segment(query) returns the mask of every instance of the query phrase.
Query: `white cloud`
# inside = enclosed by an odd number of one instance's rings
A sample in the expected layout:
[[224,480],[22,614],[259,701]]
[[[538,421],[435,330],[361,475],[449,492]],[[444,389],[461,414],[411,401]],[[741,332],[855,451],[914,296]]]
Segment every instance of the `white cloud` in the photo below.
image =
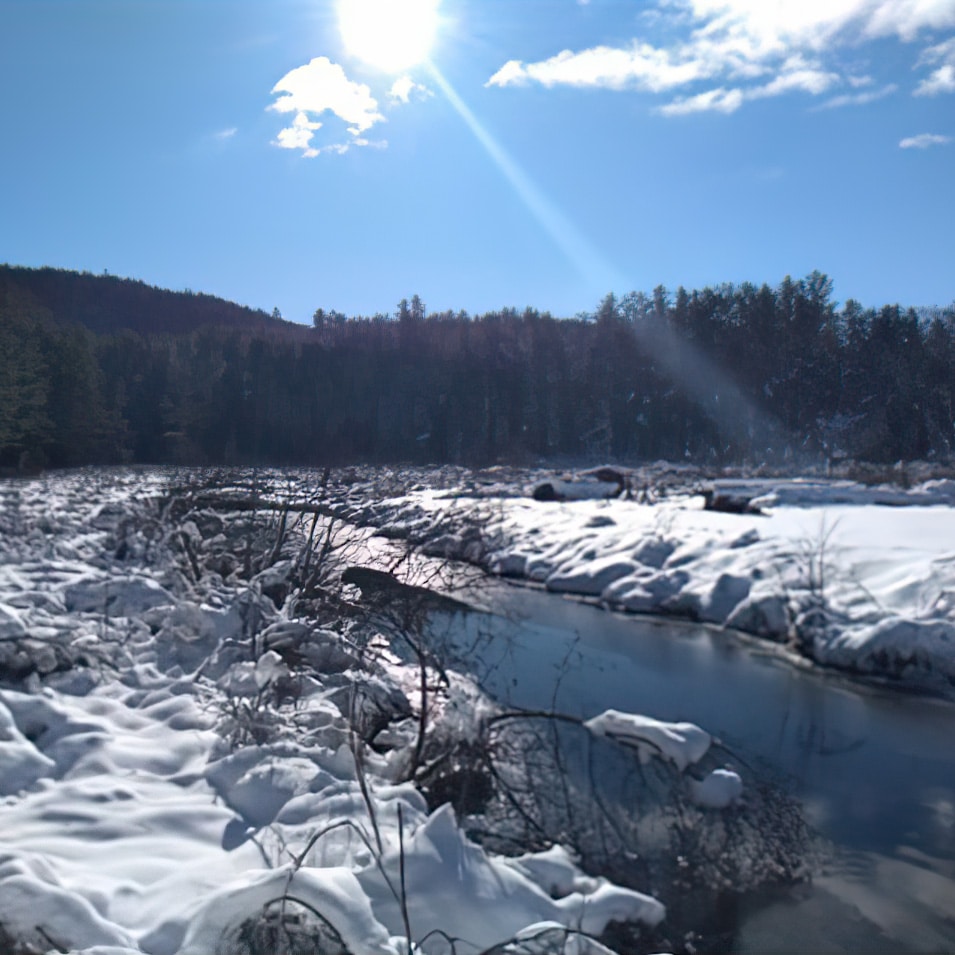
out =
[[836,73],[827,71],[816,65],[805,64],[800,57],[792,59],[774,79],[764,85],[750,89],[747,94],[747,98],[762,98],[775,96],[790,92],[799,91],[819,95],[840,82],[840,76]]
[[728,114],[736,111],[746,101],[777,96],[790,92],[807,92],[818,95],[840,81],[839,76],[805,63],[802,59],[797,57],[790,60],[776,77],[767,83],[746,88],[717,88],[692,96],[677,99],[659,108],[661,114],[671,116],[713,111]]
[[[732,113],[745,101],[797,92],[820,97],[842,84],[854,89],[873,84],[874,79],[841,69],[836,54],[841,48],[856,48],[873,39],[890,37],[909,42],[928,32],[955,28],[954,0],[660,0],[639,19],[648,32],[659,27],[668,41],[654,45],[641,36],[620,47],[600,46],[575,51],[569,49],[537,62],[509,60],[487,81],[487,86],[505,87],[532,84],[620,90],[631,89],[652,93],[689,91],[659,109],[668,116],[710,110]],[[922,95],[955,90],[955,37],[924,52],[923,61],[940,65],[917,89]],[[831,106],[870,102],[888,94],[884,85],[880,94],[833,97]],[[691,95],[693,85],[706,82],[714,88]]]
[[238,127],[231,127],[220,130],[213,134],[215,139],[222,141],[228,140],[234,137],[238,131]]
[[858,93],[841,94],[833,97],[819,105],[816,109],[828,109],[862,105],[877,101],[895,93],[898,89],[897,84],[888,84],[877,90],[868,90]]
[[946,65],[935,70],[927,79],[922,81],[917,88],[914,95],[925,95],[932,96],[942,93],[950,93],[955,92],[955,65]]
[[[368,86],[349,80],[341,66],[333,63],[326,57],[318,57],[286,74],[272,89],[272,94],[282,94],[268,109],[281,113],[295,113],[292,124],[279,132],[274,145],[290,149],[301,149],[304,156],[310,158],[325,152],[345,153],[350,147],[368,144],[362,134],[384,118]],[[346,131],[352,138],[343,143],[333,143],[320,147],[314,146],[314,133],[324,125],[311,117],[331,112],[347,124]]]
[[922,66],[930,64],[941,64],[931,73],[927,79],[923,79],[915,91],[915,95],[923,96],[933,96],[938,94],[955,92],[955,36],[947,41],[928,48],[921,55],[917,65]]
[[701,112],[712,111],[727,113],[735,112],[742,104],[744,99],[742,91],[738,89],[727,90],[721,87],[689,97],[676,100],[660,108],[659,113],[670,116],[685,115]]
[[899,147],[903,149],[908,149],[912,148],[921,149],[926,149],[935,145],[943,145],[953,141],[951,136],[927,133],[923,133],[915,136],[902,139],[899,143]]
[[421,100],[433,97],[433,91],[426,86],[415,82],[409,75],[403,75],[394,81],[388,95],[392,102],[397,103],[408,104],[412,98]]
[[280,147],[288,149],[301,149],[308,158],[318,155],[318,150],[312,146],[314,132],[322,127],[322,122],[311,122],[305,112],[298,112],[293,119],[292,125],[281,130],[278,134],[274,144]]
[[701,25],[701,31],[714,34],[743,35],[753,38],[759,47],[769,50],[785,47],[794,48],[825,49],[837,41],[894,36],[909,42],[925,31],[955,27],[955,7],[950,0],[681,0]]
[[655,48],[648,44],[635,44],[627,50],[602,46],[575,53],[567,49],[547,60],[530,64],[515,60],[509,61],[487,81],[486,86],[504,86],[536,82],[544,86],[567,85],[581,87],[600,87],[616,89],[637,88],[658,92],[684,85],[695,80],[707,78],[714,73],[701,61],[680,61],[667,50]]

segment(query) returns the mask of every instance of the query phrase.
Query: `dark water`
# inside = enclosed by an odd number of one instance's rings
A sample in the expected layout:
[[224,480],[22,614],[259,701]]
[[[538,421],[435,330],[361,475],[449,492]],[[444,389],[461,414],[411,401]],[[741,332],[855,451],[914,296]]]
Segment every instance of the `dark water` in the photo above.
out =
[[547,709],[555,699],[559,710],[586,718],[609,707],[698,724],[722,740],[752,768],[799,800],[808,819],[832,849],[810,885],[744,899],[735,907],[733,952],[955,952],[955,703],[871,687],[797,664],[717,631],[617,615],[542,592],[496,584],[480,596],[497,614],[471,616],[466,625],[471,634],[490,634],[481,680],[489,692],[518,706]]

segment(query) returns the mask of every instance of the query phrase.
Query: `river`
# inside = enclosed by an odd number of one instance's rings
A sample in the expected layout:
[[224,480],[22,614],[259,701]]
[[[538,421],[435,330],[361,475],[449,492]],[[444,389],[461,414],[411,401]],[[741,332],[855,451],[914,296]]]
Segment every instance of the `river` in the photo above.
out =
[[[617,614],[537,590],[495,582],[481,590],[481,602],[495,613],[470,615],[465,626],[471,640],[478,631],[492,636],[482,659],[496,663],[478,674],[487,693],[516,706],[548,709],[556,696],[557,710],[585,718],[612,707],[666,720],[695,722],[720,739],[759,774],[799,801],[806,817],[828,849],[811,883],[744,896],[734,908],[731,949],[735,952],[955,952],[955,703],[868,685],[785,658],[780,652],[714,629]],[[698,946],[701,951],[727,950],[725,936],[718,947]]]

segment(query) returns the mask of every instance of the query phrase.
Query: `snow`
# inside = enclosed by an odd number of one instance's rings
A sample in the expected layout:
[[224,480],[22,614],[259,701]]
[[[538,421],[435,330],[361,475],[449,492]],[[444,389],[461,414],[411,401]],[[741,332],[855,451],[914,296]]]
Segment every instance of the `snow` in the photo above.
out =
[[[550,591],[599,600],[611,608],[629,612],[664,614],[732,628],[796,648],[821,664],[946,689],[955,680],[955,480],[931,480],[908,489],[893,486],[871,487],[848,481],[761,479],[715,481],[711,486],[720,496],[750,503],[762,513],[726,513],[704,509],[704,498],[690,488],[653,501],[617,500],[534,501],[527,497],[503,496],[479,515],[488,550],[482,561],[492,573],[542,584]],[[390,514],[410,523],[439,508],[446,524],[449,496],[417,492],[392,501]],[[464,497],[457,502],[461,524],[474,519],[475,505]]]
[[740,776],[732,770],[716,769],[711,772],[701,780],[690,780],[690,790],[693,801],[699,806],[716,809],[724,809],[735,803],[741,796],[743,792],[743,784]]
[[610,737],[636,749],[643,763],[657,756],[670,761],[682,772],[690,765],[699,762],[710,748],[711,738],[708,733],[692,723],[667,723],[645,716],[608,710],[586,721],[584,725],[593,735]]
[[[449,953],[448,936],[463,939],[477,951],[524,938],[520,952],[557,950],[602,955],[610,949],[576,932],[599,936],[612,921],[659,927],[666,910],[654,897],[584,873],[563,845],[506,859],[470,841],[450,804],[430,810],[420,793],[398,776],[414,737],[418,669],[383,650],[372,666],[346,621],[297,615],[290,589],[296,565],[289,553],[243,580],[226,550],[234,518],[204,511],[177,526],[205,570],[199,582],[170,537],[128,517],[146,512],[178,476],[170,471],[70,472],[0,489],[0,928],[27,948],[59,947],[89,954],[195,955],[212,951],[247,920],[278,918],[269,906],[284,897],[326,918],[353,953],[406,953],[408,925],[422,955]],[[511,493],[477,499],[420,490],[362,505],[393,539],[441,530],[439,552],[619,610],[680,616],[739,630],[795,648],[821,664],[922,685],[951,686],[955,669],[955,481],[928,482],[906,491],[836,482],[758,480],[718,486],[760,508],[762,515],[707,512],[698,493],[673,493],[655,503],[607,498],[609,487],[568,483],[570,501],[544,502]],[[704,726],[609,709],[583,723],[591,734],[634,749],[636,760],[668,769],[700,818],[736,818],[754,794],[736,770],[715,765],[720,750]],[[471,746],[494,707],[468,676],[449,671],[439,728]],[[382,721],[377,752],[356,742],[348,720]],[[356,562],[375,549],[357,537],[350,552]]]
[[[217,547],[228,547],[229,518],[199,514],[163,535],[152,520],[138,521],[177,476],[170,471],[71,472],[17,485],[0,484],[0,936],[30,950],[61,949],[89,955],[207,955],[251,927],[281,923],[285,906],[315,931],[322,919],[355,955],[396,955],[407,951],[405,908],[417,950],[428,955],[450,951],[444,932],[478,951],[526,937],[525,953],[567,935],[567,952],[598,955],[611,951],[590,938],[617,920],[655,927],[666,915],[663,904],[646,894],[586,876],[560,847],[512,860],[489,852],[467,838],[449,804],[430,811],[419,791],[393,776],[414,733],[404,729],[418,681],[416,668],[383,651],[374,667],[366,661],[344,623],[305,621],[286,600],[294,562],[283,558],[242,581]],[[483,718],[495,709],[470,679],[450,671],[441,730],[473,744]],[[349,730],[348,712],[390,723],[379,739],[396,748],[383,756],[363,746]],[[209,572],[197,582],[176,541],[184,538]]]
[[[586,885],[588,892],[571,891],[555,901],[543,889],[529,882],[518,866],[494,859],[469,842],[460,831],[450,805],[435,811],[405,845],[404,869],[409,898],[408,915],[420,938],[439,931],[458,938],[466,938],[480,950],[515,935],[531,922],[549,921],[578,928],[587,934],[599,935],[611,921],[638,921],[653,927],[662,920],[666,911],[658,901],[646,895],[611,885],[604,880]],[[397,934],[401,930],[402,916],[391,886],[400,883],[399,854],[393,850],[385,855],[380,868],[369,866],[357,876],[370,899],[376,916]],[[451,951],[443,936],[436,934],[422,944],[422,950],[430,955]]]

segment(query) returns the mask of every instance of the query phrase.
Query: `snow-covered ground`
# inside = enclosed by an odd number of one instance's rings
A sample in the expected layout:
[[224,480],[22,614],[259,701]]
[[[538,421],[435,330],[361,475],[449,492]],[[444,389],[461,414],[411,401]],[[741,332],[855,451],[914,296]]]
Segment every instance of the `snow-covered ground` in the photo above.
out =
[[[906,491],[789,481],[734,489],[760,506],[762,515],[707,512],[699,495],[674,493],[654,504],[623,500],[534,501],[512,480],[444,479],[444,489],[343,481],[325,488],[321,475],[268,475],[269,487],[233,487],[234,508],[215,485],[170,492],[203,476],[164,470],[103,470],[0,484],[0,951],[179,954],[304,951],[367,953],[607,953],[597,939],[627,923],[633,952],[685,942],[667,935],[666,911],[649,884],[630,888],[587,874],[558,838],[509,858],[483,848],[465,834],[466,820],[434,798],[439,786],[466,774],[459,761],[483,746],[494,719],[512,719],[448,661],[433,659],[407,633],[403,643],[361,614],[365,593],[332,594],[345,564],[372,564],[378,547],[359,523],[392,539],[426,542],[426,550],[627,610],[695,618],[788,643],[822,663],[941,686],[955,681],[955,492],[941,482]],[[667,798],[701,846],[709,833],[750,833],[739,865],[753,871],[754,852],[778,873],[800,868],[791,846],[764,852],[759,828],[768,818],[743,769],[698,725],[609,710],[571,727],[630,762],[651,793],[632,825],[666,852]],[[498,801],[498,818],[524,818],[540,792],[521,791]],[[307,504],[300,511],[250,510],[244,505],[285,499]],[[400,604],[400,592],[378,605],[380,621]],[[533,734],[508,740],[517,754]]]
[[749,513],[732,513],[705,509],[704,495],[687,490],[649,502],[605,498],[606,484],[568,481],[578,500],[534,501],[529,493],[472,496],[474,486],[442,491],[421,490],[393,501],[385,519],[379,504],[375,519],[394,537],[396,527],[422,539],[445,530],[426,547],[432,553],[479,561],[494,573],[537,583],[552,591],[601,601],[612,608],[638,613],[664,614],[731,628],[789,646],[821,664],[950,691],[955,681],[955,480],[933,480],[909,489],[867,486],[847,481],[763,479],[714,482],[710,487],[721,497],[749,502]]
[[[607,953],[597,940],[611,924],[630,924],[633,938],[662,924],[666,909],[649,894],[585,875],[560,844],[509,859],[486,851],[466,837],[450,804],[430,808],[407,770],[421,724],[420,670],[361,623],[323,613],[327,580],[302,562],[364,552],[361,535],[327,521],[318,534],[303,520],[182,503],[169,487],[190,476],[167,471],[81,471],[0,486],[0,950],[13,952],[177,953],[313,951],[355,953],[534,952]],[[635,765],[651,762],[700,814],[733,812],[744,790],[740,775],[705,763],[710,741],[704,729],[611,712],[581,729],[630,749]],[[472,742],[483,717],[498,712],[465,676],[450,672],[432,693],[429,732],[448,737],[457,725]],[[453,695],[457,710],[445,720],[442,709]]]

